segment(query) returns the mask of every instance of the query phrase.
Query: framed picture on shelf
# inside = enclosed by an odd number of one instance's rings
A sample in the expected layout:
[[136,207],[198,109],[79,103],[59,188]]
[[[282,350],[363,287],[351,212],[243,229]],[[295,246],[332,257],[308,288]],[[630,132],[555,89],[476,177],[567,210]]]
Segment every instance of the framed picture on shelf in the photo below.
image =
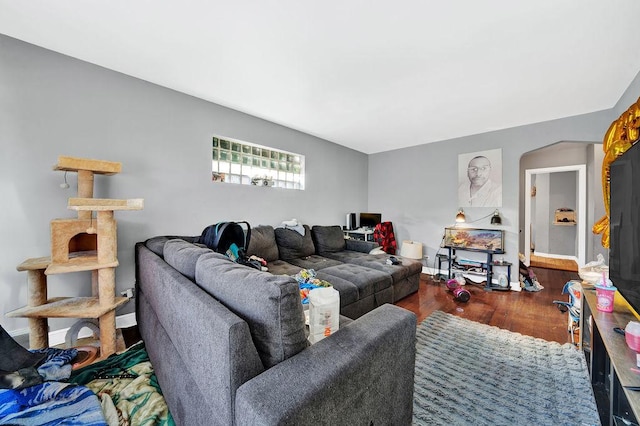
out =
[[472,228],[463,228],[449,227],[445,229],[444,243],[443,246],[447,247],[467,250],[497,253],[504,253],[504,230]]

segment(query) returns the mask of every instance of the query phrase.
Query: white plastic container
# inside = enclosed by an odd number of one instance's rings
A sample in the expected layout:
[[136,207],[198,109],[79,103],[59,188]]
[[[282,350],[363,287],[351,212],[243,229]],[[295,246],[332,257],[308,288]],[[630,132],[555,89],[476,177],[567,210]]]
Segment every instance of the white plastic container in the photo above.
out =
[[314,289],[309,292],[309,341],[313,344],[334,333],[339,329],[339,311],[340,303],[339,292],[332,287],[323,287]]
[[503,288],[505,288],[509,287],[510,284],[508,279],[506,275],[504,274],[500,274],[498,277],[498,285]]

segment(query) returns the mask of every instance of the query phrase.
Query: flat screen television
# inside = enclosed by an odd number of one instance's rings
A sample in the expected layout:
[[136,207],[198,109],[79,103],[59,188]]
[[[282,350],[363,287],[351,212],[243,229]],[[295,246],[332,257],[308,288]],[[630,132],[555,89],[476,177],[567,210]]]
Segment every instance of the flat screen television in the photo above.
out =
[[359,220],[360,218],[360,227],[365,228],[375,228],[376,225],[380,223],[382,218],[380,213],[360,213]]
[[609,277],[622,295],[626,299],[636,312],[640,314],[640,142],[635,144],[613,162],[610,167],[610,240],[609,263]]

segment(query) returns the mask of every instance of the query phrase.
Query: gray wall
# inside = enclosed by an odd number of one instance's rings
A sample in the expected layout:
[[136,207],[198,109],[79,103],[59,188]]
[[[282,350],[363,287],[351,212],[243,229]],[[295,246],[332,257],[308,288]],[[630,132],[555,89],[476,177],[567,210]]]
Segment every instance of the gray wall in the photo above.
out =
[[[587,212],[587,222],[591,226],[606,214],[603,197],[602,186],[602,166],[604,157],[603,144],[594,144],[588,152],[587,164],[592,166],[587,166],[587,183],[588,189]],[[586,261],[589,262],[597,259],[597,254],[602,254],[608,265],[608,258],[609,250],[602,246],[602,235],[594,234],[590,228],[587,231],[588,236],[587,243]]]
[[547,213],[547,224],[549,231],[549,241],[547,253],[560,255],[577,257],[577,226],[572,226],[558,225],[554,224],[555,214],[555,210],[562,208],[569,208],[578,213],[577,202],[578,173],[574,171],[570,172],[551,173],[549,180],[549,209]]
[[[257,118],[0,35],[0,184],[2,200],[0,259],[0,321],[9,332],[27,328],[27,319],[6,318],[4,314],[27,303],[26,273],[16,271],[16,266],[28,258],[50,255],[49,221],[55,218],[76,216],[66,206],[68,197],[75,196],[76,174],[68,173],[69,190],[60,189],[64,173],[51,171],[59,155],[83,157],[122,162],[122,173],[111,177],[96,176],[94,197],[115,198],[145,198],[145,208],[141,211],[115,213],[118,224],[118,256],[120,263],[116,276],[118,291],[134,285],[133,249],[135,242],[160,234],[198,235],[206,225],[219,221],[245,219],[254,225],[267,224],[276,225],[293,217],[307,224],[344,224],[345,212],[367,210],[367,155]],[[211,182],[211,136],[218,134],[306,155],[306,191],[215,183]],[[88,273],[50,276],[49,296],[90,295]],[[51,319],[51,330],[67,327],[73,321]],[[134,310],[131,302],[117,313],[122,314]]]
[[532,198],[532,204],[531,209],[532,213],[531,226],[531,243],[536,252],[550,253],[549,242],[549,234],[550,228],[549,224],[550,200],[549,194],[550,192],[550,174],[535,174],[535,183],[532,177],[532,184],[534,184],[536,189],[536,196]]
[[[579,141],[586,144],[601,140],[614,117],[612,110],[600,112],[460,138],[377,154],[369,156],[369,209],[382,212],[384,218],[394,222],[397,240],[409,239],[422,242],[425,246],[430,257],[430,267],[442,240],[443,228],[452,225],[458,207],[456,194],[457,178],[457,163],[459,154],[498,148],[502,148],[503,184],[503,206],[499,209],[502,217],[501,229],[505,229],[505,260],[517,263],[521,228],[520,209],[524,204],[520,196],[521,185],[520,157],[525,153],[561,141]],[[474,220],[491,213],[493,208],[476,208],[465,208],[468,220]],[[490,227],[488,219],[472,224],[476,227]]]

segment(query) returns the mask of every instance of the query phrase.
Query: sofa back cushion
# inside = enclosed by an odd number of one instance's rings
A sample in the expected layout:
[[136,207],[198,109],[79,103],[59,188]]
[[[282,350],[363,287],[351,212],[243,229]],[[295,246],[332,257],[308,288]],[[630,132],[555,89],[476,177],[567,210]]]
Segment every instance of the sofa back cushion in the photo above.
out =
[[189,242],[193,243],[197,242],[199,237],[187,236],[158,236],[145,240],[144,245],[157,255],[164,258],[164,246],[167,241],[173,239],[180,239]]
[[279,253],[276,241],[275,232],[273,227],[268,225],[260,225],[251,229],[251,236],[247,253],[249,255],[255,255],[264,259],[268,262],[279,260]]
[[276,228],[275,231],[276,240],[278,247],[281,260],[287,260],[309,256],[315,254],[315,248],[309,227],[304,225],[305,234],[303,236],[297,231],[285,228]]
[[[212,253],[211,249],[195,245],[182,239],[170,239],[165,242],[163,251],[164,255],[164,259],[168,264],[191,280],[195,280],[195,276],[196,262],[201,255],[208,253]],[[219,257],[224,258],[228,261],[232,261],[221,254],[219,254]]]
[[340,226],[316,226],[318,225],[312,227],[312,234],[315,246],[319,254],[330,252],[329,253],[337,252],[345,250],[346,246],[344,234]]
[[274,275],[221,259],[213,253],[201,255],[196,264],[196,283],[223,304],[235,314],[247,322],[256,348],[266,369],[302,351],[307,345],[303,310],[300,298],[298,284],[292,277],[281,275]]

